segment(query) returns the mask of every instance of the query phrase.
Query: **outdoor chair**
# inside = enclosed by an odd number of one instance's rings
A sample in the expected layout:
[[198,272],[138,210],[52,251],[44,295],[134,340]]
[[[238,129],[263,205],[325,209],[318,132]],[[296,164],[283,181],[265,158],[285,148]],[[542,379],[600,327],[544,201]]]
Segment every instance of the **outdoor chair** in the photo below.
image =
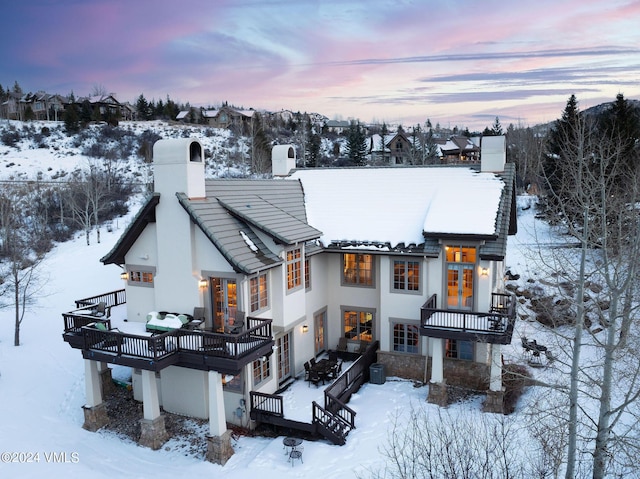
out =
[[316,359],[313,357],[312,357],[309,362],[312,367],[316,364]]
[[103,301],[101,301],[91,309],[91,315],[97,317],[109,317],[110,315],[110,308],[106,308],[106,303]]
[[312,382],[317,388],[322,378],[318,372],[319,371],[313,370],[315,369],[310,369],[309,373],[309,377],[308,382],[309,380],[309,387]]
[[343,337],[340,337],[338,343],[336,350],[337,351],[346,352],[347,350],[348,345],[347,338]]
[[304,446],[300,445],[292,449],[289,455],[289,459],[291,462],[293,468],[294,459],[298,459],[303,463],[302,459],[302,455],[304,448]]
[[338,356],[337,351],[329,351],[328,354],[328,359],[331,361],[336,361],[338,360]]
[[309,381],[309,375],[311,368],[310,364],[309,362],[305,362],[304,364],[305,374],[305,378],[304,376],[305,381]]
[[339,376],[342,369],[342,362],[339,362],[334,365],[330,370],[328,376],[331,380],[335,379]]

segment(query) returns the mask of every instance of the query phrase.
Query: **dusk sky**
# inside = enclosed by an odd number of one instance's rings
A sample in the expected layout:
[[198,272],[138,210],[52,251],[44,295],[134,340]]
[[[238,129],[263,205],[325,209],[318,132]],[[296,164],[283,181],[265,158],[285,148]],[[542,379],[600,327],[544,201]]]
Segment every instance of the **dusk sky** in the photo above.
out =
[[513,2],[460,0],[365,0],[3,0],[0,12],[0,83],[6,90],[17,80],[25,92],[43,90],[52,93],[88,95],[98,86],[116,94],[118,100],[134,102],[141,93],[148,99],[165,99],[168,94],[174,101],[214,107],[225,101],[246,108],[316,112],[333,119],[356,119],[400,124],[406,127],[431,119],[433,124],[484,129],[498,117],[505,128],[509,123],[531,125],[559,118],[569,96],[574,92],[582,109],[614,99],[619,92],[631,99],[640,99],[640,0],[542,0]]

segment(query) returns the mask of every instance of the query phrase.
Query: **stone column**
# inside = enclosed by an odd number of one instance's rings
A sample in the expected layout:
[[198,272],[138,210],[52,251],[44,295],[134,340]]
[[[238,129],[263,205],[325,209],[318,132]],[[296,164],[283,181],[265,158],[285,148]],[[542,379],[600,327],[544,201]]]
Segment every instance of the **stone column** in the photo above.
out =
[[98,362],[98,369],[100,376],[100,381],[102,393],[103,398],[108,396],[115,392],[116,387],[113,381],[112,376],[112,370],[108,366],[107,362]]
[[443,372],[444,368],[443,362],[444,352],[444,339],[438,338],[434,338],[432,341],[432,364],[431,379],[429,385],[429,391],[427,401],[442,407],[447,406],[448,396]]
[[90,431],[94,432],[109,423],[106,407],[103,402],[99,371],[97,362],[91,360],[85,359],[85,388],[86,402],[83,407],[84,413],[84,421],[83,428]]
[[234,453],[231,443],[231,435],[226,426],[226,418],[224,404],[222,381],[222,377],[220,373],[216,371],[208,371],[208,378],[209,414],[209,433],[207,436],[207,449],[206,458],[209,462],[224,465]]
[[483,411],[495,413],[504,413],[503,400],[504,402],[504,393],[502,385],[502,362],[501,345],[497,344],[491,344],[491,351],[490,378],[490,385],[486,400],[483,405]]
[[141,370],[143,405],[143,419],[140,420],[141,430],[141,434],[139,444],[150,448],[156,450],[160,448],[167,438],[164,417],[160,412],[158,388],[155,371]]

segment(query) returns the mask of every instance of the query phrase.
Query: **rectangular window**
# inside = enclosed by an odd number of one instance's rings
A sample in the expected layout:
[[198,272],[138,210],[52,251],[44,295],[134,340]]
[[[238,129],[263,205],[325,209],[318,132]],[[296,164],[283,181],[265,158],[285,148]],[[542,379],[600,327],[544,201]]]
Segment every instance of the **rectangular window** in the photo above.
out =
[[136,286],[140,286],[153,287],[154,275],[155,270],[151,269],[136,269],[138,268],[128,270],[127,279],[129,285]]
[[420,292],[420,261],[408,260],[393,260],[393,290],[399,291]]
[[394,323],[393,328],[393,350],[396,352],[412,353],[416,354],[419,353],[419,340],[420,338],[418,325],[413,324]]
[[262,273],[250,279],[250,310],[253,312],[268,308],[268,290],[267,273]]
[[446,358],[450,358],[473,361],[474,351],[473,344],[471,341],[467,341],[447,339],[446,341],[445,354]]
[[311,276],[310,271],[310,260],[307,258],[305,258],[304,265],[304,273],[305,289],[308,290],[311,288],[310,280]]
[[373,286],[373,255],[369,254],[347,253],[343,255],[343,284],[350,285]]
[[256,386],[270,377],[270,358],[266,358],[268,359],[264,361],[261,359],[255,360],[252,365],[253,373],[254,386]]
[[374,327],[374,314],[372,311],[360,310],[343,310],[343,325],[344,337],[350,340],[355,340],[372,341],[374,336],[373,325]]
[[300,247],[286,252],[287,283],[287,289],[290,290],[300,287],[302,283],[302,253]]

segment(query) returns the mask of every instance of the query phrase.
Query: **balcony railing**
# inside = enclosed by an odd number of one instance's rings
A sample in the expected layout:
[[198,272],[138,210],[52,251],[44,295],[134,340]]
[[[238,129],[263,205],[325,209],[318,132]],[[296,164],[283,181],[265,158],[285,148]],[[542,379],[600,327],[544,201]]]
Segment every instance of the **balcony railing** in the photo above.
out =
[[[90,312],[97,302],[105,302],[109,307],[123,304],[126,300],[122,291],[116,291],[103,295],[76,301],[77,310],[63,314],[64,324],[64,339],[74,348],[81,349],[85,358],[159,371],[170,364],[204,370],[217,370],[223,373],[237,373],[241,367],[254,360],[272,354],[272,320],[248,317],[246,330],[236,333],[222,333],[198,330],[176,329],[161,333],[136,334],[124,332],[114,328],[110,319],[93,316]],[[97,323],[101,323],[101,330],[96,327]]]
[[441,338],[467,340],[489,343],[504,344],[510,344],[516,315],[516,304],[515,299],[512,295],[503,293],[492,293],[490,312],[476,312],[461,310],[441,309],[437,308],[437,295],[432,295],[421,308],[421,334],[425,336]]

